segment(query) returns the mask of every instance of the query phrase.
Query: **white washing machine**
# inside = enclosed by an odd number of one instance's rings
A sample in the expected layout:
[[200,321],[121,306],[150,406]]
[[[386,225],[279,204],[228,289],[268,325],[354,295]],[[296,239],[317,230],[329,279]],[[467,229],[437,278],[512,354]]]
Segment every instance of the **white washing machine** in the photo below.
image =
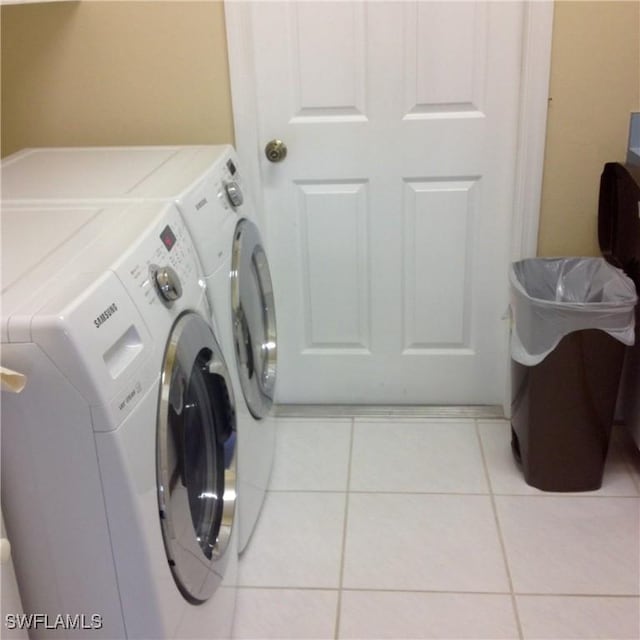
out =
[[179,638],[230,637],[235,604],[237,555],[236,500],[236,439],[234,397],[229,373],[212,324],[197,254],[181,215],[171,202],[107,206],[2,207],[2,365],[26,375],[26,386],[20,394],[2,394],[2,504],[25,611],[33,615],[29,637],[126,638]]
[[239,551],[245,548],[257,522],[269,480],[275,445],[275,421],[271,413],[275,390],[277,342],[273,292],[266,254],[256,225],[254,208],[243,181],[235,152],[230,145],[211,146],[64,148],[27,149],[2,160],[2,199],[6,204],[81,201],[174,201],[181,212],[200,255],[209,298],[220,334],[223,351],[232,370],[231,375],[238,406]]

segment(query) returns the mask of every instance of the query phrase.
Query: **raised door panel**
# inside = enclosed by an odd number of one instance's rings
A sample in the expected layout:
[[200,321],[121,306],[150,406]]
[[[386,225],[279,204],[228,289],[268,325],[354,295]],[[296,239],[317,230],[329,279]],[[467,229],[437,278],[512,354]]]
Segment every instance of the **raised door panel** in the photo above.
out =
[[473,310],[471,292],[473,284],[473,274],[470,268],[470,246],[473,241],[473,218],[477,188],[477,179],[453,179],[449,180],[413,180],[405,183],[404,274],[404,353],[415,354],[421,350],[453,350],[468,349]]
[[303,303],[302,315],[304,326],[304,353],[338,351],[369,353],[370,329],[368,246],[368,207],[366,182],[325,182],[321,183],[298,184],[298,202],[300,255],[302,259],[299,281]]
[[328,3],[292,2],[289,6],[289,45],[291,52],[293,85],[292,89],[294,122],[306,118],[340,118],[344,116],[364,116],[366,95],[365,6],[359,2]]
[[484,80],[486,59],[487,5],[477,2],[424,2],[405,4],[405,39],[406,109],[408,117],[445,117],[453,115],[480,115],[482,111]]

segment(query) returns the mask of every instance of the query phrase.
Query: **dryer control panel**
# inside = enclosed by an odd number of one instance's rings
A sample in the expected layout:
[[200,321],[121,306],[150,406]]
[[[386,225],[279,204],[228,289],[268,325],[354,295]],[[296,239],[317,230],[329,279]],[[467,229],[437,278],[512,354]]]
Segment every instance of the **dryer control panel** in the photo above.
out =
[[231,249],[230,237],[220,230],[227,227],[229,219],[238,220],[238,209],[245,201],[242,179],[231,156],[232,150],[229,146],[207,169],[201,177],[177,202],[179,209],[183,215],[201,261],[204,276],[209,277],[223,264]]

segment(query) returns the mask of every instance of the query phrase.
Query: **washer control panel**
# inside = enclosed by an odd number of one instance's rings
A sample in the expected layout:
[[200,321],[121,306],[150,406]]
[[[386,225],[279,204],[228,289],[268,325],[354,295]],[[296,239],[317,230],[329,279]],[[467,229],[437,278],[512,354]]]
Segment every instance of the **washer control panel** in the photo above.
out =
[[141,309],[158,306],[173,309],[177,302],[185,298],[187,303],[191,305],[200,298],[202,288],[198,258],[190,236],[177,210],[172,205],[159,224],[150,229],[146,236],[129,254],[123,265],[122,273],[127,274],[123,278],[127,287]]

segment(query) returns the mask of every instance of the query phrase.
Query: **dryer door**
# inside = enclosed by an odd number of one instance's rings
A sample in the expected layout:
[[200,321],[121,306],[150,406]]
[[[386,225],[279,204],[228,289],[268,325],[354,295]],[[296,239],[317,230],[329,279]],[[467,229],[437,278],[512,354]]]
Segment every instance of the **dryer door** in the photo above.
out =
[[255,418],[263,418],[268,414],[273,402],[276,378],[277,348],[276,323],[273,288],[267,259],[257,226],[247,219],[243,219],[238,224],[235,231],[232,254],[231,285],[231,295],[235,349],[240,381],[248,407]]
[[157,456],[158,495],[161,526],[167,556],[176,584],[186,599],[195,604],[206,601],[214,592],[224,576],[225,568],[233,549],[229,544],[234,523],[236,493],[235,480],[236,456],[235,408],[228,371],[219,346],[209,325],[196,313],[186,313],[179,317],[174,326],[165,352],[158,412]]

